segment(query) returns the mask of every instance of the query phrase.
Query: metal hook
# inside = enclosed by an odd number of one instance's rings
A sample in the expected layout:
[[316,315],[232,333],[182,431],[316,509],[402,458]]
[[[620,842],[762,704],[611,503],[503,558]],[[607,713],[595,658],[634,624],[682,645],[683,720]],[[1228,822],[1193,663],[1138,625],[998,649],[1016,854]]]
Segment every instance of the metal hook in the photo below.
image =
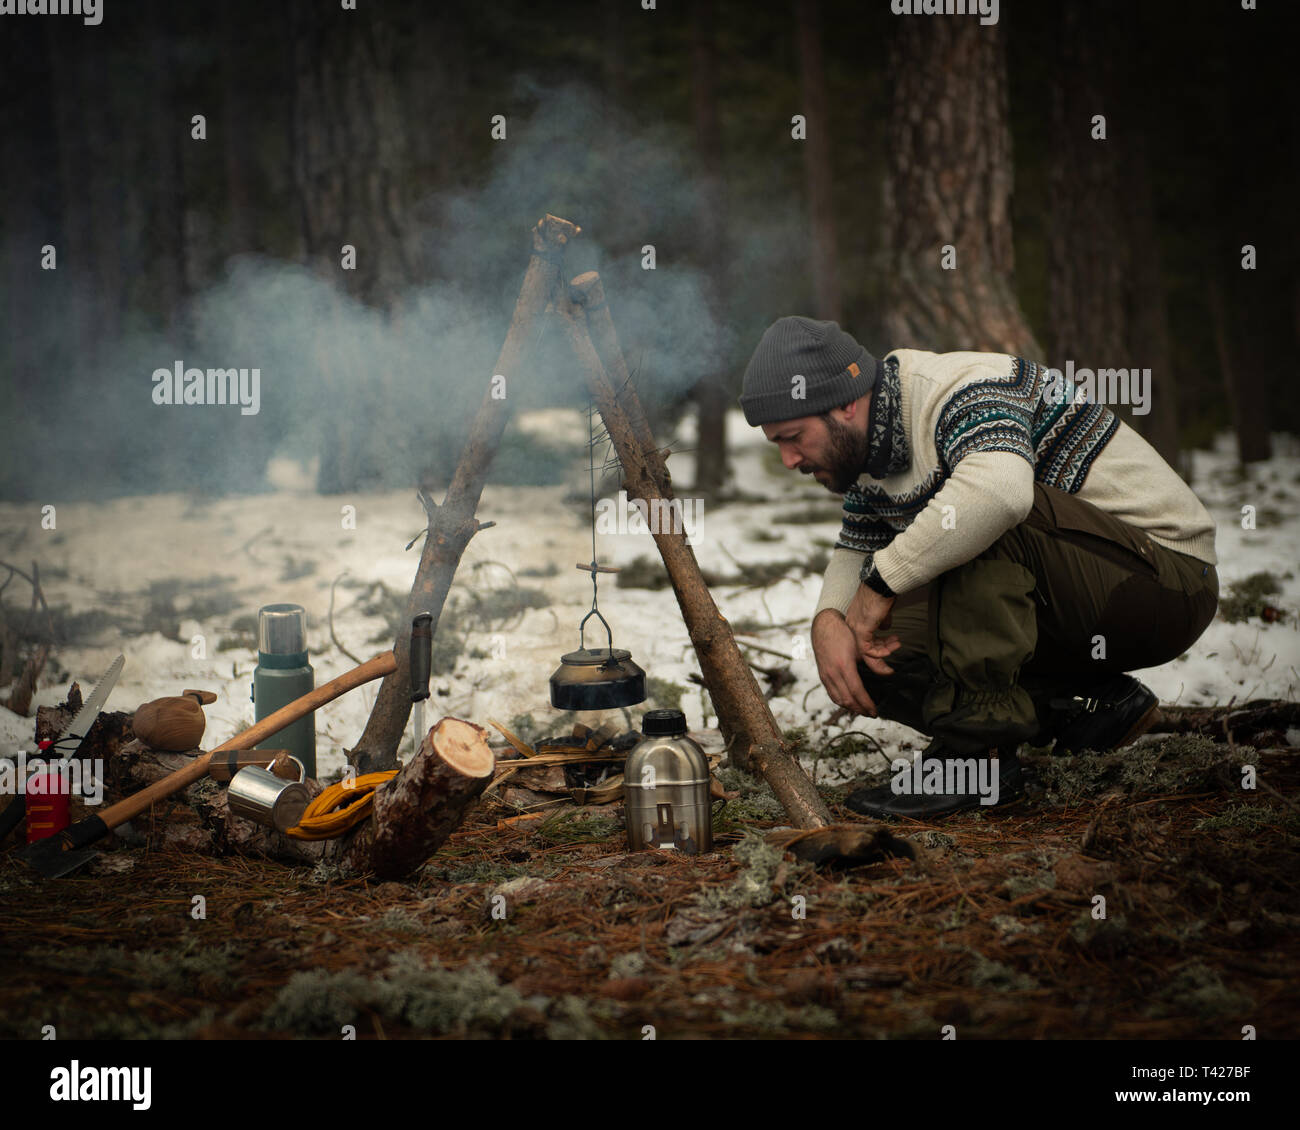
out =
[[608,641],[609,653],[608,659],[610,663],[614,662],[612,639],[612,629],[598,609],[594,605],[580,623],[580,645],[585,651],[585,641],[584,632],[585,624],[592,616],[596,616],[606,628]]

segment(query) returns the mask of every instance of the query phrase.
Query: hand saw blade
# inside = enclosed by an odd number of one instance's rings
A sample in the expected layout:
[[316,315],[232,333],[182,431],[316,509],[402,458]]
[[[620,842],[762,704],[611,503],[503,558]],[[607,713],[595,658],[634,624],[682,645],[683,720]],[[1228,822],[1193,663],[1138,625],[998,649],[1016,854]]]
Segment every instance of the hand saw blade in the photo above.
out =
[[114,687],[124,665],[124,655],[119,654],[95,686],[81,709],[67,728],[54,743],[56,748],[60,747],[60,755],[66,758],[75,753],[76,747],[70,749],[63,743],[75,740],[78,747],[89,731]]

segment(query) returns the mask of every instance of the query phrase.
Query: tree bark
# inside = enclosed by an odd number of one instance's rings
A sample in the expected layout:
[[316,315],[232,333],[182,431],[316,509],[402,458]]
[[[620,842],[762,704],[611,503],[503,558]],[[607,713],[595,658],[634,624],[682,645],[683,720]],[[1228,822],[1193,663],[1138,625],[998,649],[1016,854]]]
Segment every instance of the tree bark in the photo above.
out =
[[1168,316],[1168,307],[1160,245],[1154,215],[1153,189],[1145,136],[1126,147],[1128,155],[1130,209],[1129,214],[1129,244],[1134,258],[1128,276],[1128,353],[1125,363],[1135,363],[1139,357],[1152,369],[1150,415],[1133,417],[1145,437],[1168,464],[1190,482],[1191,462],[1182,452],[1179,435],[1178,384],[1174,370]]
[[[692,6],[692,103],[697,153],[701,168],[699,183],[698,247],[704,258],[709,283],[708,306],[715,325],[723,323],[727,299],[725,205],[722,169],[722,143],[714,78],[718,68],[715,29],[716,0],[699,0]],[[729,399],[725,377],[720,373],[703,376],[694,389],[698,408],[698,434],[695,455],[695,488],[702,492],[717,492],[726,480],[726,413]]]
[[230,5],[221,5],[220,10],[223,151],[228,209],[226,228],[228,235],[226,254],[238,254],[258,250],[252,245],[253,231],[252,182],[254,174],[256,132],[251,118],[248,95],[242,82],[239,53],[244,30]]
[[[461,556],[479,526],[474,516],[489,469],[512,406],[508,384],[519,377],[537,320],[561,289],[561,272],[565,247],[581,230],[570,222],[548,214],[532,231],[532,252],[509,330],[492,374],[506,377],[506,395],[497,397],[491,380],[474,420],[451,483],[443,501],[430,520],[418,571],[406,606],[405,626],[420,612],[431,612],[434,633]],[[362,736],[346,756],[359,773],[395,767],[397,748],[409,717],[412,693],[409,681],[409,630],[400,633],[393,646],[398,669],[384,680]]]
[[[1051,94],[1052,151],[1049,161],[1048,296],[1048,347],[1052,365],[1063,369],[1068,359],[1081,368],[1126,366],[1124,296],[1130,249],[1124,235],[1121,195],[1129,195],[1120,157],[1124,131],[1133,129],[1129,116],[1121,114],[1115,92],[1116,43],[1103,40],[1102,21],[1067,4],[1056,10],[1054,79]],[[1099,114],[1106,119],[1106,138],[1094,138],[1093,118]],[[1115,24],[1113,6],[1105,23],[1107,31]]]
[[[1007,108],[1007,74],[1001,26],[986,27],[971,19],[897,20],[889,59],[890,106],[884,203],[885,268],[893,282],[893,302],[883,318],[890,347],[908,347],[940,351],[959,349],[990,350],[1040,359],[1042,352],[1020,309],[1013,287],[1014,259],[1010,215],[1013,170]],[[943,247],[955,248],[956,269],[943,269]]]
[[371,872],[383,879],[397,879],[412,873],[430,857],[463,820],[466,810],[491,782],[496,761],[487,741],[487,732],[476,725],[453,718],[444,718],[424,736],[418,755],[376,793],[372,817],[350,836],[340,864],[345,873]]
[[833,177],[822,46],[822,28],[820,0],[795,0],[799,40],[802,108],[808,124],[808,134],[803,146],[811,241],[811,262],[815,318],[840,321],[842,316],[840,290],[836,266],[836,230],[833,201]]
[[1250,378],[1257,370],[1246,364],[1243,375],[1238,352],[1234,347],[1239,337],[1233,333],[1233,307],[1219,279],[1212,276],[1207,285],[1207,298],[1224,389],[1236,433],[1239,458],[1242,464],[1266,460],[1271,457],[1272,451],[1267,419],[1263,410],[1265,406]]
[[[684,533],[661,527],[653,535],[666,567],[734,764],[744,768],[752,766],[764,775],[796,827],[820,827],[831,823],[830,814],[810,779],[786,749],[783,737],[733,636],[730,626],[717,608]],[[574,280],[568,297],[556,302],[556,310],[623,467],[627,492],[630,498],[670,502],[673,496],[657,450],[638,439],[637,408],[630,413],[625,406],[638,404],[635,389],[617,379],[626,364],[613,357],[618,342],[608,317],[598,276],[590,271]],[[590,334],[584,308],[590,302],[598,328],[596,336],[610,352],[610,367],[605,365]]]
[[[291,10],[291,63],[294,69],[292,164],[306,258],[325,278],[338,279],[355,298],[388,307],[400,289],[413,280],[405,202],[399,191],[400,175],[406,163],[402,112],[395,84],[395,31],[382,21],[333,19],[328,11]],[[347,243],[357,248],[356,270],[339,272],[340,248]]]

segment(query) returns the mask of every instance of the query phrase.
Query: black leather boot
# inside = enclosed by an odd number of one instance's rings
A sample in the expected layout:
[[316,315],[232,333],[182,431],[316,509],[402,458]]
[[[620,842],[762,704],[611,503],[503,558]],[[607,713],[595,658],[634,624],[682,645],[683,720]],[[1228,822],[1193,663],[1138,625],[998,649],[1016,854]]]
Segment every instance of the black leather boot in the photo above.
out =
[[887,785],[855,790],[844,803],[855,812],[874,817],[892,816],[923,820],[939,819],[963,810],[999,807],[1023,796],[1023,778],[1015,747],[1004,747],[977,754],[963,754],[952,749],[941,739],[934,739],[910,767],[897,771]]
[[1121,674],[1087,688],[1082,694],[1051,700],[1051,707],[1063,714],[1056,726],[1056,740],[1053,753],[1059,755],[1073,753],[1084,749],[1102,752],[1130,744],[1153,724],[1159,709],[1157,696],[1146,686],[1130,676]]

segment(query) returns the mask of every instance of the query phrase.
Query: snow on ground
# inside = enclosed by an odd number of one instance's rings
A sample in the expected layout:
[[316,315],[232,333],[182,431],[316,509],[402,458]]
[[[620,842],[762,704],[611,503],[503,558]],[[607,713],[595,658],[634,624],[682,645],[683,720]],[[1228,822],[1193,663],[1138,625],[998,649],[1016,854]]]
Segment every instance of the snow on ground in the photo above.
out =
[[[325,498],[311,492],[309,470],[277,462],[269,494],[207,501],[166,493],[102,503],[56,503],[56,530],[41,529],[41,504],[0,504],[0,558],[25,568],[39,560],[47,601],[75,612],[106,611],[142,626],[158,595],[175,585],[179,628],[120,636],[105,630],[58,651],[36,694],[36,706],[61,701],[72,677],[87,691],[120,650],[127,662],[107,709],[131,710],[144,701],[195,687],[216,691],[205,744],[215,744],[254,722],[249,690],[256,651],[230,645],[234,622],[270,602],[299,602],[309,611],[309,642],[318,685],[354,666],[331,641],[328,622],[331,582],[344,575],[337,588],[334,628],[342,644],[364,659],[388,646],[374,640],[385,622],[360,610],[366,587],[381,581],[397,594],[409,592],[421,547],[402,548],[423,526],[424,514],[412,490]],[[452,675],[434,676],[429,718],[451,713],[484,724],[530,714],[539,734],[562,721],[549,705],[548,680],[562,653],[578,647],[578,622],[590,606],[590,577],[574,568],[591,553],[584,463],[563,487],[488,487],[479,508],[479,519],[498,523],[472,539],[453,588],[459,608],[444,615],[439,632],[456,632],[466,643]],[[808,621],[820,590],[820,577],[792,567],[786,579],[762,588],[746,585],[745,572],[752,566],[827,553],[838,532],[835,497],[781,467],[771,446],[735,412],[728,421],[736,488],[745,500],[705,507],[693,544],[702,568],[737,581],[713,587],[718,606],[746,640],[785,654],[797,682],[771,703],[782,727],[807,726],[818,747],[845,728],[825,725],[834,708],[820,685],[808,640]],[[1300,682],[1300,442],[1278,435],[1274,459],[1239,475],[1228,435],[1212,450],[1194,455],[1194,486],[1217,520],[1221,587],[1265,569],[1283,578],[1283,623],[1213,623],[1184,659],[1138,675],[1166,701],[1189,705],[1259,697],[1296,698]],[[693,729],[710,724],[705,697],[687,678],[698,669],[672,591],[620,588],[603,576],[599,604],[621,646],[652,676],[687,688],[681,702]],[[319,770],[323,776],[343,765],[343,748],[359,738],[378,689],[377,681],[317,711]],[[550,605],[526,610],[505,628],[474,615],[471,596],[509,583],[505,565],[524,587],[543,590]],[[602,563],[623,566],[657,552],[648,533],[611,533],[597,539]],[[524,418],[518,426],[546,435],[585,440],[585,416],[556,410]],[[873,735],[890,755],[922,744],[917,734],[895,723],[856,718],[848,728]],[[0,754],[32,747],[32,722],[0,708]],[[694,475],[690,455],[681,453],[669,461],[680,495]],[[1256,529],[1242,529],[1242,506],[1255,506]],[[10,609],[27,596],[17,579],[7,594]],[[604,638],[593,618],[587,644],[602,647]],[[752,652],[760,665],[784,665],[784,658]],[[773,520],[793,513],[816,519],[798,525]],[[345,528],[347,506],[355,507],[355,529]],[[677,444],[692,447],[690,430],[683,427]],[[642,708],[636,708],[618,720],[635,724]]]

